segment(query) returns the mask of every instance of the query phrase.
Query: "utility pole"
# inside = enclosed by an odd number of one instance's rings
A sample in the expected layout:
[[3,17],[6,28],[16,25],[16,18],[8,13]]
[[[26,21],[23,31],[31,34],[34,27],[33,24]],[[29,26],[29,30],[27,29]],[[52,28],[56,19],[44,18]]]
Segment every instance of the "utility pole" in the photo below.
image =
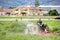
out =
[[38,7],[39,5],[39,0],[35,0],[35,7]]

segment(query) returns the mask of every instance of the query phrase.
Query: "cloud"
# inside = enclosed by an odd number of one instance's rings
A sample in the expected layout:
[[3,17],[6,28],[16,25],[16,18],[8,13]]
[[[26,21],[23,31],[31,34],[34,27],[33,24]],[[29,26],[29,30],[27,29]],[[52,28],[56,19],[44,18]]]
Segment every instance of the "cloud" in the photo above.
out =
[[[28,5],[34,5],[35,1],[33,0],[0,0],[0,6],[6,7],[15,6]],[[60,5],[60,0],[39,0],[39,4],[42,5]]]

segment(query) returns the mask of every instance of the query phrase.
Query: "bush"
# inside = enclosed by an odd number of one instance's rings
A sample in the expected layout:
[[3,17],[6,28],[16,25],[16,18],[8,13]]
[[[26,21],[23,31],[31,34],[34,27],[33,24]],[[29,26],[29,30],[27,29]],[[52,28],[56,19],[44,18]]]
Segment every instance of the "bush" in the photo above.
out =
[[48,14],[51,16],[58,16],[59,15],[56,9],[52,10],[50,10]]
[[8,15],[10,15],[10,12],[5,13]]
[[24,16],[26,16],[26,12],[22,12],[20,13]]

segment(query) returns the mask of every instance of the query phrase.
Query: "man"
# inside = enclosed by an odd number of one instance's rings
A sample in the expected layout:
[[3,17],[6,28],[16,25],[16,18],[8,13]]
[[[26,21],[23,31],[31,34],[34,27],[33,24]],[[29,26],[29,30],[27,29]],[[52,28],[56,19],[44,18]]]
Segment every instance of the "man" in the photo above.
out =
[[38,29],[40,33],[42,30],[42,20],[40,18],[37,22],[38,28],[40,29]]
[[42,25],[42,20],[40,18],[37,22],[38,25]]

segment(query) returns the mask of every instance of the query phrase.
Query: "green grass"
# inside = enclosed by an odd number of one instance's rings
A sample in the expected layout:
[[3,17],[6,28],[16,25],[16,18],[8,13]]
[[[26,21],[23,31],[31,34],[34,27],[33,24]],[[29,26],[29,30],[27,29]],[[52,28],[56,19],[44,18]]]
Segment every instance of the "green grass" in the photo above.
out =
[[[53,26],[57,27],[55,26],[60,26],[60,20],[42,20],[43,25],[44,24],[47,24],[49,26],[55,27]],[[29,22],[37,23],[37,20],[33,20]]]
[[[54,29],[52,28],[60,28],[60,20],[42,20],[43,24],[47,24],[51,31],[52,30]],[[33,20],[35,21],[31,21],[29,22],[37,23],[37,20]]]
[[54,35],[36,35],[26,34],[28,35],[22,34],[15,34],[11,35],[3,37],[4,38],[0,40],[60,40],[60,36]]
[[[31,34],[24,34],[24,30],[26,28],[27,23],[33,23],[36,24],[37,23],[37,20],[32,20],[32,21],[0,21],[0,40],[60,40],[60,35],[31,35]],[[42,20],[44,24],[48,24],[48,25],[50,29],[53,29],[53,30],[51,30],[52,32],[58,32],[60,34],[60,28],[59,27],[60,27],[60,20]],[[56,29],[54,29],[54,26]],[[57,28],[56,27],[57,27]],[[58,29],[59,28],[59,29]],[[56,30],[57,29],[57,30]]]
[[57,17],[59,16],[0,16],[0,18],[19,18],[28,19],[26,18],[31,19],[36,19],[40,18],[45,19],[50,18],[48,19]]
[[24,23],[20,22],[15,22],[17,21],[11,22],[4,21],[3,23],[1,20],[0,25],[0,29],[1,31],[12,32],[23,32],[23,28],[24,30],[26,25]]
[[[26,25],[29,23],[32,23],[37,24],[37,20],[33,20],[29,21],[18,21],[20,22],[16,21],[12,22],[13,21],[0,21],[0,28],[3,28],[5,30],[6,29],[7,30],[14,31],[15,30],[16,31],[20,31],[21,32],[25,27],[26,29]],[[53,29],[55,27],[60,27],[60,20],[42,20],[43,22],[43,24],[47,24],[50,29]],[[11,29],[12,29],[12,30],[11,30]]]

